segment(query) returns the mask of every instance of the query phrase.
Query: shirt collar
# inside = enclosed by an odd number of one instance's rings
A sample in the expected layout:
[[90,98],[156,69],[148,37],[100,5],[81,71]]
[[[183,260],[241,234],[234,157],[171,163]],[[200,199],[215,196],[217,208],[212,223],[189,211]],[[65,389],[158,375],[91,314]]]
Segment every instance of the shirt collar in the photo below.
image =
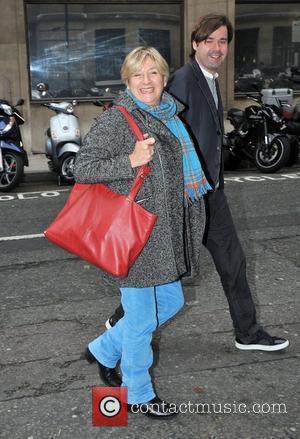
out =
[[217,79],[219,75],[217,72],[214,74],[213,74],[205,69],[206,68],[203,68],[197,60],[195,57],[195,59],[205,77],[212,80],[213,79]]

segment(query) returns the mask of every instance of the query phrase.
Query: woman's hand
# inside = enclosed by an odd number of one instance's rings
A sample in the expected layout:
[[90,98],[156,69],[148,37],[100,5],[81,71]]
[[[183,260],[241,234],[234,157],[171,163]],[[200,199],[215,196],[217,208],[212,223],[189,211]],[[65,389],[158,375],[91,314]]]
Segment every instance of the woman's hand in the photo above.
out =
[[148,163],[149,162],[153,159],[155,139],[147,134],[144,134],[144,139],[146,140],[136,142],[134,150],[129,156],[132,168],[138,167]]

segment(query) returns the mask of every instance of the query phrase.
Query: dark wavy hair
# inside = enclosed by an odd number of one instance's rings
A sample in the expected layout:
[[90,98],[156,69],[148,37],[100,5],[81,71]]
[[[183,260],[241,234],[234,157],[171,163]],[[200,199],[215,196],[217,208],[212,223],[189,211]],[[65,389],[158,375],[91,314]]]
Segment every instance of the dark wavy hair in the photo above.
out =
[[226,26],[228,33],[228,44],[232,41],[234,29],[231,23],[227,16],[218,14],[208,14],[199,18],[198,22],[196,24],[191,34],[191,52],[190,56],[194,58],[195,51],[193,48],[193,42],[200,43],[198,42],[205,41],[211,34],[222,26]]

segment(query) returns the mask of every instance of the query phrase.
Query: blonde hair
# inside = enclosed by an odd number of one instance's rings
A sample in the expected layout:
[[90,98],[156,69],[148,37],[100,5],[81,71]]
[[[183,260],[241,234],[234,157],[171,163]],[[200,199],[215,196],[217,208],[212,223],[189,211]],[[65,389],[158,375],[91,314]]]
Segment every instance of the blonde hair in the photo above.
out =
[[163,75],[167,82],[169,75],[169,67],[166,61],[160,53],[153,47],[149,47],[139,46],[128,53],[122,65],[121,70],[121,77],[124,82],[127,83],[130,77],[138,71],[142,66],[147,57],[150,57],[155,63],[159,73]]

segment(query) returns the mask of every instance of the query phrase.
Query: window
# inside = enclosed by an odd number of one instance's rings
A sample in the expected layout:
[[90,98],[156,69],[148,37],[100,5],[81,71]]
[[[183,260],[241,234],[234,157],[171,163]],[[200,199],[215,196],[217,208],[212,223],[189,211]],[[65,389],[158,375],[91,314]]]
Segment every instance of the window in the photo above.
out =
[[140,45],[151,45],[157,48],[167,60],[172,71],[178,68],[181,64],[181,4],[179,0],[156,3],[150,2],[142,2],[135,4],[129,2],[69,3],[46,3],[26,2],[28,43],[31,95],[32,101],[39,100],[40,96],[36,89],[37,83],[42,82],[48,83],[50,95],[55,98],[72,98],[90,100],[94,97],[110,98],[114,92],[124,87],[120,77],[120,68],[124,58],[129,51]]
[[151,46],[157,48],[164,58],[165,58],[169,65],[171,64],[170,30],[152,29],[139,29],[140,44],[142,45]]
[[264,1],[236,0],[235,63],[235,93],[252,92],[258,88],[292,88],[296,91],[300,92],[300,17],[300,1]]
[[103,81],[107,81],[111,82],[120,79],[120,69],[126,53],[125,50],[125,29],[112,29],[97,29],[95,32],[95,56],[96,70],[95,75],[96,83],[101,85]]

